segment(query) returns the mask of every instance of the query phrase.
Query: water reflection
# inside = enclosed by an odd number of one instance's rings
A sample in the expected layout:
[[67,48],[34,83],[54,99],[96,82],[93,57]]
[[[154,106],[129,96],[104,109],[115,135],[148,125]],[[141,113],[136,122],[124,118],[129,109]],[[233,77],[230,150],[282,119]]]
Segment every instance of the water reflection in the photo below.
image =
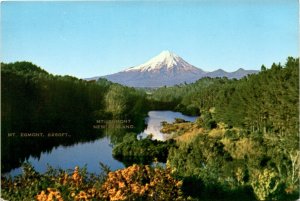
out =
[[[71,146],[59,146],[55,148],[50,152],[41,153],[40,158],[34,158],[31,155],[27,161],[31,163],[35,168],[39,172],[45,172],[47,169],[47,164],[48,164],[55,168],[70,169],[74,169],[74,167],[79,165],[82,166],[87,165],[87,170],[92,173],[100,173],[99,161],[109,166],[113,170],[119,169],[124,167],[123,163],[116,160],[112,157],[112,146],[108,137],[103,137],[105,138],[98,139],[92,142],[81,143]],[[22,168],[17,168],[10,171],[10,175],[14,176],[22,172]]]
[[[13,176],[23,172],[20,167],[22,163],[27,161],[31,163],[38,172],[45,172],[47,168],[47,163],[55,168],[73,168],[77,165],[82,166],[87,165],[88,171],[93,172],[99,172],[99,161],[113,169],[114,170],[125,167],[124,165],[112,157],[112,145],[123,139],[123,136],[128,132],[134,132],[129,129],[124,129],[118,125],[104,129],[93,129],[91,125],[85,125],[83,129],[76,130],[75,126],[69,133],[71,137],[33,137],[29,138],[19,137],[9,137],[5,139],[5,143],[2,147],[2,174],[7,173]],[[135,132],[141,132],[141,128]]]
[[148,113],[148,117],[144,120],[147,125],[146,129],[138,135],[138,138],[144,138],[151,134],[153,135],[152,139],[155,139],[163,141],[167,140],[170,135],[168,134],[164,134],[160,131],[162,128],[161,122],[165,121],[169,123],[173,123],[175,120],[175,118],[185,119],[183,120],[187,121],[191,121],[191,122],[195,121],[197,117],[195,116],[191,116],[183,115],[183,114],[179,112],[167,111],[151,111]]
[[184,115],[178,112],[166,111],[150,111],[147,118],[145,119],[147,126],[145,130],[141,132],[142,128],[137,128],[134,130],[122,129],[120,125],[115,125],[103,130],[91,130],[92,126],[87,125],[80,129],[74,127],[70,133],[72,133],[72,137],[68,138],[53,138],[49,139],[39,138],[9,138],[5,139],[6,144],[3,144],[2,153],[10,153],[10,155],[3,155],[2,160],[5,164],[2,169],[2,173],[7,172],[13,176],[21,173],[21,169],[20,166],[23,161],[29,161],[38,172],[45,172],[48,164],[55,168],[72,169],[78,165],[82,166],[87,165],[87,171],[96,173],[100,171],[99,161],[109,166],[113,170],[119,169],[124,167],[124,164],[113,158],[112,153],[112,144],[116,144],[122,141],[127,132],[133,132],[137,133],[142,132],[138,135],[141,137],[145,137],[150,134],[153,134],[153,138],[159,140],[166,140],[168,135],[161,133],[161,122],[164,121],[171,123],[177,118],[183,119],[187,121],[195,121],[196,117],[192,117]]

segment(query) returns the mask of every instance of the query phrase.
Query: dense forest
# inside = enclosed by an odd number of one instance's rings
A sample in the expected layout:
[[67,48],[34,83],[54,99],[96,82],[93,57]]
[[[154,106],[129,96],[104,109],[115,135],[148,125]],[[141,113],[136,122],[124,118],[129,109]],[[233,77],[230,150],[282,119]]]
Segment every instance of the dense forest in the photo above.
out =
[[[53,129],[53,131],[67,131],[72,133],[72,138],[87,141],[99,137],[99,131],[94,136],[92,126],[95,119],[116,118],[131,118],[138,127],[142,127],[147,112],[151,110],[172,110],[200,117],[194,122],[177,121],[172,124],[162,122],[163,132],[170,133],[170,140],[161,142],[149,139],[137,140],[137,131],[133,130],[124,135],[117,129],[111,137],[114,145],[113,155],[127,165],[126,169],[113,172],[107,170],[107,174],[94,177],[83,170],[79,173],[77,168],[73,173],[62,170],[52,170],[41,175],[26,163],[27,174],[16,178],[17,186],[10,179],[3,179],[2,191],[7,198],[15,196],[19,198],[39,196],[37,200],[59,195],[62,200],[76,200],[75,196],[85,195],[88,200],[154,200],[180,200],[292,200],[297,198],[299,191],[299,169],[300,165],[299,134],[299,59],[290,57],[284,65],[275,63],[268,68],[262,65],[260,73],[249,75],[239,80],[225,78],[203,78],[193,83],[155,89],[136,89],[115,84],[103,79],[96,81],[87,81],[68,76],[55,76],[28,62],[19,62],[11,64],[3,64],[1,69],[2,77],[2,143],[2,162],[2,172],[18,165],[28,156],[59,144],[56,138],[46,146],[41,147],[36,143],[15,138],[11,140],[6,133],[25,131],[29,132]],[[166,167],[157,168],[142,165],[157,161],[166,161]],[[20,191],[31,178],[33,186],[27,186],[25,195],[12,193],[16,190]],[[25,146],[28,152],[20,151],[15,148]],[[5,153],[17,153],[13,158]],[[39,182],[39,178],[45,182]],[[83,135],[88,132],[92,134]]]
[[[190,113],[197,109],[202,114],[195,124],[200,128],[198,135],[190,136],[188,142],[184,140],[178,140],[178,148],[171,148],[168,159],[169,164],[178,176],[186,181],[186,191],[192,195],[200,196],[206,192],[219,192],[252,191],[258,200],[287,199],[286,194],[298,193],[300,159],[299,159],[299,60],[289,57],[285,65],[274,64],[268,69],[263,65],[259,74],[249,75],[240,80],[230,80],[226,78],[206,78],[199,80],[194,84],[160,88],[152,93],[152,99],[173,104],[175,110]],[[189,127],[185,134],[189,134]]]
[[[92,128],[97,119],[117,118],[122,119],[130,118],[138,128],[144,124],[143,118],[146,114],[147,108],[144,107],[146,99],[146,94],[142,91],[112,83],[103,78],[96,81],[87,81],[69,76],[55,76],[47,72],[39,67],[28,62],[17,62],[8,64],[1,64],[1,111],[2,127],[1,136],[2,140],[1,153],[2,158],[1,169],[3,173],[13,168],[20,166],[23,161],[31,155],[38,157],[42,151],[50,150],[55,146],[62,144],[68,145],[76,142],[93,140],[103,134],[101,129],[96,130]],[[25,133],[68,133],[70,137],[66,141],[59,138],[43,138],[39,137],[35,138],[20,137],[20,132]],[[15,133],[15,137],[8,137],[8,133]],[[118,139],[117,135],[114,139]]]

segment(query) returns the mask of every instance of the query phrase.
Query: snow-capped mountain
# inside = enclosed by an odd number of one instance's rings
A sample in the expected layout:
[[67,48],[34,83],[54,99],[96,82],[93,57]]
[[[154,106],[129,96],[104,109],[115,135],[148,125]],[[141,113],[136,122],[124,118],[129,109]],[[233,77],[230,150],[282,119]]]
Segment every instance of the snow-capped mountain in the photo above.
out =
[[132,67],[125,70],[122,72],[134,72],[132,71],[141,72],[160,72],[164,71],[169,72],[190,72],[195,74],[200,73],[204,73],[204,71],[193,66],[174,53],[169,51],[162,51],[160,54],[151,59],[145,63],[137,66],[136,67]]
[[[191,83],[203,77],[218,77],[239,78],[248,74],[252,73],[256,73],[258,71],[248,71],[241,69],[237,71],[230,73],[224,71],[220,69],[216,71],[211,72],[207,72],[194,66],[190,64],[179,56],[172,52],[168,51],[162,51],[160,54],[149,60],[143,64],[134,67],[128,68],[123,71],[114,74],[103,76],[107,79],[113,82],[119,83],[123,85],[135,87],[153,87],[170,86],[183,83]],[[95,77],[94,78],[90,78],[87,80],[95,80],[100,77]]]
[[169,51],[163,51],[158,55],[143,64],[133,67],[127,69],[118,73],[113,74],[105,76],[104,77],[111,81],[119,83],[124,85],[136,87],[152,87],[169,86],[179,84],[184,82],[189,83],[193,82],[197,80],[205,74],[204,71],[190,64],[174,53]]

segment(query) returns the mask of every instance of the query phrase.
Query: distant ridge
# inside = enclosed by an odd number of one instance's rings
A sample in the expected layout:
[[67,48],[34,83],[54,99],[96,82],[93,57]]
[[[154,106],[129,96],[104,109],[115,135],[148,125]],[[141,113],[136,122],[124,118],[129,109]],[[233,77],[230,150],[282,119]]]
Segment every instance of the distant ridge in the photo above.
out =
[[260,72],[256,70],[246,70],[242,68],[240,68],[236,71],[232,72],[227,72],[221,69],[216,70],[216,71],[209,72],[204,76],[209,77],[213,77],[211,78],[220,77],[226,77],[230,79],[236,78],[237,79],[241,79],[243,77],[248,75],[249,74],[254,74]]
[[[123,85],[134,87],[151,87],[172,86],[177,84],[186,83],[191,83],[203,77],[222,77],[235,78],[239,79],[249,74],[257,73],[259,71],[253,70],[245,70],[241,68],[236,71],[232,72],[227,72],[221,69],[215,70],[217,71],[207,72],[190,64],[186,61],[176,54],[170,51],[165,50],[158,55],[143,64],[134,67],[128,68],[120,72],[114,74],[103,76],[105,78],[113,82],[119,83]],[[101,77],[94,77],[93,78],[89,78],[86,80],[95,80]]]

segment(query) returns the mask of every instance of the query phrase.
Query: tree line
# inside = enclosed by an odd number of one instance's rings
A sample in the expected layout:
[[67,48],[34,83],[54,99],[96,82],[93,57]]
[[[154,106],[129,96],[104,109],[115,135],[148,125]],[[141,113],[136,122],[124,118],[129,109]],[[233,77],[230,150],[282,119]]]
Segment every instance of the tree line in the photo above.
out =
[[273,200],[284,200],[296,198],[298,194],[300,156],[299,147],[299,59],[290,57],[284,65],[274,63],[268,69],[263,65],[260,73],[249,75],[239,80],[223,78],[204,78],[192,84],[161,88],[154,91],[150,97],[156,101],[170,102],[174,105],[172,109],[188,113],[192,112],[187,108],[193,108],[201,115],[195,123],[199,128],[205,129],[188,142],[178,142],[176,147],[172,147],[169,151],[168,162],[176,174],[185,181],[183,187],[186,193],[195,197],[214,194],[221,197],[227,194],[237,198],[243,195],[251,195],[244,199]]
[[[110,119],[114,118],[125,119],[130,119],[134,124],[142,126],[144,122],[141,117],[145,116],[147,112],[145,108],[146,95],[143,91],[113,83],[105,79],[100,79],[96,81],[88,81],[70,76],[59,76],[50,74],[41,68],[29,62],[14,62],[16,63],[1,64],[1,108],[2,130],[1,132],[2,142],[2,171],[8,171],[12,168],[18,167],[22,161],[30,155],[34,155],[38,157],[42,151],[51,150],[53,146],[57,146],[60,144],[71,144],[80,141],[92,140],[102,135],[103,131],[93,129],[93,125],[97,119]],[[23,138],[18,135],[21,132],[29,133],[36,132],[68,132],[72,137],[66,141],[59,138]],[[16,133],[16,137],[8,137],[8,133]]]

